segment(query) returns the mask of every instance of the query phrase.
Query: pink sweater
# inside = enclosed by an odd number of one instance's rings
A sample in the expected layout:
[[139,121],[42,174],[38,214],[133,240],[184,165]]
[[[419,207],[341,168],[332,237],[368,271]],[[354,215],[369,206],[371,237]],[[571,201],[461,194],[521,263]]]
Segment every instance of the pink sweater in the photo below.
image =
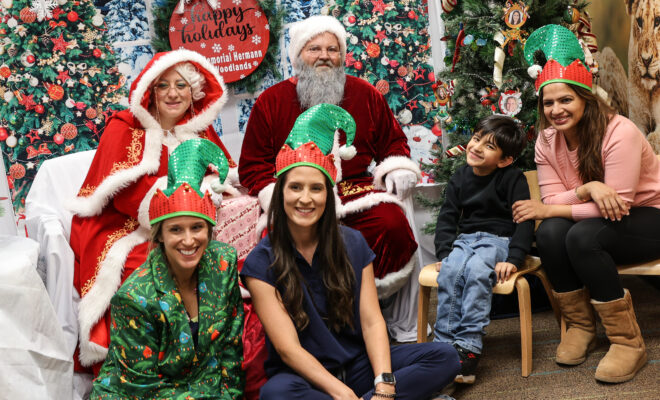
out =
[[[616,115],[609,123],[603,140],[602,153],[604,168],[604,183],[615,189],[622,198],[634,207],[653,207],[660,208],[660,162],[646,139],[633,122],[622,116]],[[579,176],[577,150],[569,151],[563,134],[552,128],[547,128],[538,137],[535,148],[535,158],[542,201],[546,204],[564,204],[572,206],[572,216],[575,221],[602,216],[594,201],[583,203],[576,197],[575,188],[583,184]]]

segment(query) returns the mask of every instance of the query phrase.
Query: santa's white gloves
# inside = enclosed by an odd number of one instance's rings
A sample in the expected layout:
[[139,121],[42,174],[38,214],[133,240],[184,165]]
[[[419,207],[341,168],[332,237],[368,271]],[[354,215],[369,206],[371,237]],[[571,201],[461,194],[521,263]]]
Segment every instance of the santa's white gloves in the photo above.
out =
[[395,193],[400,200],[409,196],[416,185],[417,181],[417,174],[411,170],[405,169],[395,169],[389,172],[388,172],[385,178],[386,191],[389,193]]

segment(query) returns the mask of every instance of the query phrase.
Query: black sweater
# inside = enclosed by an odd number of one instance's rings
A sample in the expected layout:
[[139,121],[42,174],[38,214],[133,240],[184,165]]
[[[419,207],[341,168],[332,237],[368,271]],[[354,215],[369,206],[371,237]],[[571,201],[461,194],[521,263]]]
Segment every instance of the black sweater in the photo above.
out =
[[525,176],[520,170],[511,166],[497,169],[487,176],[476,176],[469,165],[465,165],[457,170],[451,178],[445,189],[445,200],[438,216],[435,233],[435,253],[438,260],[444,259],[451,251],[457,235],[461,233],[487,232],[499,236],[511,237],[507,261],[515,265],[519,268],[530,249],[533,238],[534,221],[530,220],[519,224],[513,223],[512,206],[515,201],[530,198],[529,190]]

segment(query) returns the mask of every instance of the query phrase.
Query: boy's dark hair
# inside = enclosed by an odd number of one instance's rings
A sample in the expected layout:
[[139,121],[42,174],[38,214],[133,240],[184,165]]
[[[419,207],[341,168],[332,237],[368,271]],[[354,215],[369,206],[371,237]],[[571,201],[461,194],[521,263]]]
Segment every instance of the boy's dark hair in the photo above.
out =
[[502,159],[511,156],[514,160],[520,155],[524,148],[527,140],[526,136],[520,126],[513,118],[502,115],[491,115],[480,120],[474,128],[475,133],[479,132],[483,135],[492,134],[494,142],[502,151]]

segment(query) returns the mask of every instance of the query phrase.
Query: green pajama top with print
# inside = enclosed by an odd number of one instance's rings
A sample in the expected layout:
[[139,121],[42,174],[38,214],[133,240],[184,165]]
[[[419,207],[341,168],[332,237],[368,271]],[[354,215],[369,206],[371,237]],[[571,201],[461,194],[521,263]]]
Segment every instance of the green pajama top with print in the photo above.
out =
[[106,359],[93,385],[90,399],[239,399],[243,397],[244,384],[242,335],[243,327],[243,306],[238,284],[235,249],[226,244],[211,240],[198,265],[199,328],[198,345],[194,345],[186,311],[167,265],[164,254],[160,247],[152,250],[145,263],[130,275],[111,300],[111,341]]

